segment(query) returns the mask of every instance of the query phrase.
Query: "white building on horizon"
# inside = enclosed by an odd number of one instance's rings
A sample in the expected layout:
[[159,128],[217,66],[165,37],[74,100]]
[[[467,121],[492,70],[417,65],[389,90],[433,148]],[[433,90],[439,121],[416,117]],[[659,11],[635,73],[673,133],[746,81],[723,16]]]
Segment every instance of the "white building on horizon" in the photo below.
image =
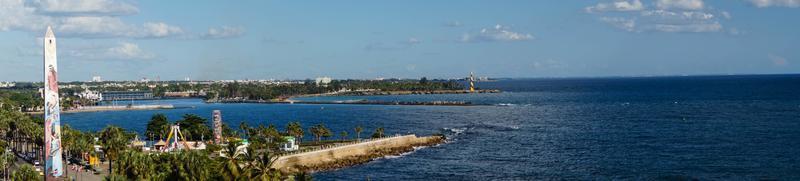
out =
[[92,82],[103,82],[103,80],[101,76],[93,76],[92,78]]
[[315,80],[316,85],[318,86],[322,85],[325,86],[331,82],[332,80],[332,78],[325,76],[327,77],[317,77]]
[[15,83],[13,82],[0,82],[0,88],[5,88],[14,87],[15,85]]

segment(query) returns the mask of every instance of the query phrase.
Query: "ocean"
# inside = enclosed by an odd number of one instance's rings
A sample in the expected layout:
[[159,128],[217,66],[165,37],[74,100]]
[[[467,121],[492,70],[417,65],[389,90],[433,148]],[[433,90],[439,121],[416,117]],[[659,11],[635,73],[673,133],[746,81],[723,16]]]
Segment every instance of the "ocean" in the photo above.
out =
[[100,130],[109,123],[142,133],[149,118],[156,113],[164,113],[172,122],[185,114],[196,114],[210,119],[212,110],[221,110],[224,122],[235,128],[243,121],[250,125],[273,124],[283,129],[288,121],[300,121],[304,129],[322,122],[334,132],[348,131],[351,137],[355,136],[353,128],[360,124],[365,128],[362,137],[369,136],[376,127],[384,127],[387,134],[414,133],[420,135],[443,133],[449,137],[447,143],[420,149],[408,154],[377,159],[366,164],[312,174],[318,180],[601,180],[613,179],[634,180],[675,180],[696,179],[746,180],[763,179],[800,180],[800,75],[751,75],[747,76],[700,76],[666,77],[515,79],[476,83],[479,88],[504,90],[495,94],[421,95],[348,97],[310,97],[303,100],[355,100],[410,101],[468,101],[481,106],[420,106],[352,105],[262,104],[206,104],[196,99],[148,101],[134,102],[138,104],[173,104],[181,109],[77,113],[62,115],[62,123],[83,130]]

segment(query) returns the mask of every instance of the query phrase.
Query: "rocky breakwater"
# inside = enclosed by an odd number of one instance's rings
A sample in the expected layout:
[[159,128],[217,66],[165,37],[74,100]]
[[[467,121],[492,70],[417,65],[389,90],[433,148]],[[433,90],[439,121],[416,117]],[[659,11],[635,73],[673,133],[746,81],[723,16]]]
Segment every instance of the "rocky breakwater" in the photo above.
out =
[[342,146],[329,148],[308,152],[286,155],[279,157],[274,163],[272,167],[288,173],[304,171],[310,172],[334,169],[365,163],[377,158],[394,155],[399,155],[403,153],[414,151],[416,147],[436,145],[444,142],[444,137],[440,136],[435,136],[419,137],[412,135],[399,136],[369,140]]
[[362,96],[385,95],[411,95],[432,94],[459,94],[482,93],[500,93],[500,90],[476,90],[472,92],[468,90],[422,90],[420,91],[355,91],[345,92],[330,94],[322,95],[325,96]]

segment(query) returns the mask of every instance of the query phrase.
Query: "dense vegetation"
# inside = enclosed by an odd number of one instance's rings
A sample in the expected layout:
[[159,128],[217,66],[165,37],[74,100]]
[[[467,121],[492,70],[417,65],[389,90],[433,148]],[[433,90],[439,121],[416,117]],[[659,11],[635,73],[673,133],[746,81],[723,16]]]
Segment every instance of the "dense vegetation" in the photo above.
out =
[[[89,132],[76,130],[67,125],[62,126],[62,144],[64,151],[65,163],[85,165],[87,156],[103,157],[109,160],[107,180],[280,180],[291,178],[298,180],[309,180],[310,176],[305,173],[297,173],[293,175],[286,175],[270,167],[276,157],[271,156],[279,152],[279,145],[284,142],[283,137],[290,135],[302,139],[304,133],[312,134],[316,139],[316,145],[321,144],[323,139],[333,136],[333,132],[323,124],[317,124],[308,128],[306,132],[299,122],[291,122],[283,130],[274,125],[260,125],[253,127],[240,123],[238,132],[225,124],[223,134],[227,141],[227,145],[209,144],[207,149],[166,153],[153,152],[147,153],[128,145],[136,133],[111,125],[98,132]],[[37,160],[42,162],[43,130],[43,121],[18,111],[0,110],[0,136],[5,136],[0,142],[0,150],[10,150],[0,154],[0,164],[3,178],[11,178],[15,180],[35,180],[41,178],[30,166],[18,165],[14,172],[10,170],[16,158],[15,154],[22,155],[33,154],[22,158],[32,161]],[[204,139],[200,135],[211,134],[208,120],[195,115],[187,115],[172,123],[163,115],[157,114],[148,123],[146,134],[157,135],[151,138],[163,139],[162,135],[167,133],[170,124],[180,123],[183,132],[189,140]],[[237,152],[236,147],[240,145],[242,140],[236,137],[245,137],[249,143],[246,153]],[[373,133],[373,137],[383,137],[383,128],[379,128]],[[354,129],[357,135],[361,134],[363,128],[359,126]],[[342,140],[347,139],[347,131],[341,131]],[[95,152],[94,145],[101,145],[101,152]],[[218,156],[219,152],[228,156]]]
[[[290,178],[297,180],[309,180],[310,176],[305,173],[298,173],[290,176],[271,168],[280,144],[286,141],[283,136],[294,136],[301,142],[306,133],[313,135],[316,141],[315,145],[322,144],[336,133],[322,124],[316,124],[305,130],[299,122],[291,122],[283,130],[272,124],[252,127],[242,122],[237,131],[227,125],[223,125],[223,136],[229,144],[223,145],[209,144],[206,150],[181,151],[168,153],[145,152],[129,146],[131,140],[138,134],[110,124],[99,132],[93,132],[76,130],[67,125],[62,126],[62,144],[65,163],[86,165],[89,157],[103,157],[109,161],[107,180],[280,180]],[[22,113],[43,105],[37,91],[25,89],[0,90],[0,137],[0,151],[0,176],[6,180],[37,180],[41,178],[35,170],[26,164],[18,165],[14,161],[18,156],[25,160],[43,162],[43,119]],[[388,90],[449,89],[455,89],[460,86],[452,82],[399,82],[387,84],[381,81],[333,81],[329,86],[317,86],[309,81],[304,84],[269,85],[265,84],[241,84],[237,83],[209,85],[211,89],[219,92],[219,96],[236,96],[261,99],[290,95],[329,92],[346,87],[351,89],[368,88],[384,88]],[[194,141],[203,140],[210,140],[212,134],[208,120],[196,115],[186,114],[179,120],[172,122],[163,115],[157,114],[152,117],[144,134],[147,139],[165,139],[171,124],[179,124],[186,139]],[[248,140],[247,153],[236,152],[236,148],[244,141],[240,137]],[[384,137],[383,128],[378,128],[371,137]],[[356,136],[360,140],[363,128],[359,126],[354,129]],[[342,140],[346,140],[349,132],[342,130],[339,134]],[[101,149],[98,153],[93,146],[99,145]]]
[[453,81],[438,80],[430,81],[425,78],[418,80],[397,80],[399,79],[377,81],[369,80],[332,80],[328,85],[319,86],[314,82],[307,80],[302,84],[285,84],[277,85],[253,83],[238,83],[238,82],[222,84],[213,84],[208,87],[210,93],[206,98],[208,99],[223,98],[241,98],[251,100],[265,100],[285,98],[292,96],[307,94],[317,94],[333,92],[345,89],[354,90],[369,90],[392,91],[420,91],[443,90],[456,90],[463,89],[463,85],[457,82]]

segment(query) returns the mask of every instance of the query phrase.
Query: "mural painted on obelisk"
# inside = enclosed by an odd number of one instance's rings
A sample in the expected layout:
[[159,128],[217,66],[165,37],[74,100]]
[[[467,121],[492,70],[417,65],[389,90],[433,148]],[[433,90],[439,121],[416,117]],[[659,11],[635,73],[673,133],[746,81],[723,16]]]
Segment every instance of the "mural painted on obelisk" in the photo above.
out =
[[62,156],[60,118],[60,105],[58,92],[57,73],[56,43],[54,34],[49,26],[44,39],[44,80],[45,84],[44,88],[45,112],[44,110],[45,123],[44,127],[45,139],[44,145],[45,149],[45,169],[47,176],[61,176],[63,173]]

